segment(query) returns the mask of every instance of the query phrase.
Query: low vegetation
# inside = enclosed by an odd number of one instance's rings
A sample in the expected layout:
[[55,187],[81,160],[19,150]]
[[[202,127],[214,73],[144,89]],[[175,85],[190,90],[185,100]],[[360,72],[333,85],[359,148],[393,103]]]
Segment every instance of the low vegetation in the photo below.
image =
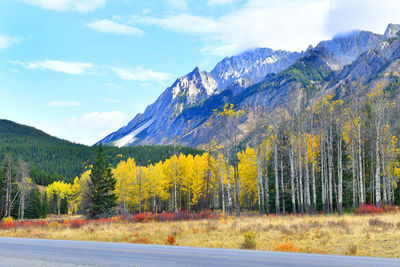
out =
[[[238,218],[229,217],[211,212],[204,212],[196,218],[181,212],[177,214],[171,213],[166,213],[155,216],[136,216],[104,218],[96,220],[87,220],[69,217],[45,220],[15,221],[9,218],[5,218],[0,225],[0,236],[94,241],[168,245],[242,249],[249,249],[290,252],[334,254],[400,258],[400,213],[385,213],[378,215],[346,215],[339,217],[334,215],[322,216],[308,216],[302,217],[266,215],[260,217],[249,215]],[[156,218],[168,218],[166,220]]]

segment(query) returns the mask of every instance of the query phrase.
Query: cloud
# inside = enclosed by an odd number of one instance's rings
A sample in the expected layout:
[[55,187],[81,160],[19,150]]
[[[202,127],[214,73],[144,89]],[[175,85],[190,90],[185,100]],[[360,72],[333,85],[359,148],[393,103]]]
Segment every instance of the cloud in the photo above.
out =
[[112,111],[108,112],[94,112],[85,114],[80,117],[71,117],[67,122],[65,128],[69,131],[77,131],[79,128],[79,136],[75,137],[74,139],[81,143],[92,145],[110,133],[118,129],[123,125],[126,124],[126,117],[125,113],[118,111]]
[[350,1],[346,0],[335,0],[331,2],[331,7],[325,22],[327,31],[335,33],[347,32],[354,29],[370,30],[376,33],[383,33],[389,23],[400,23],[399,10],[400,12],[400,1],[396,0],[382,0],[378,1],[374,0],[354,0]]
[[209,0],[208,3],[208,5],[220,5],[231,4],[235,2],[237,2],[237,0]]
[[130,68],[119,68],[113,67],[112,69],[121,79],[131,81],[155,81],[161,83],[166,80],[170,78],[170,74],[164,73],[156,72],[150,69],[146,69],[140,66],[139,66],[134,69]]
[[80,102],[74,101],[64,101],[52,100],[54,101],[50,101],[48,104],[49,107],[61,107],[76,106],[80,106],[81,104]]
[[87,27],[100,32],[108,34],[128,35],[135,36],[143,36],[145,33],[141,30],[137,28],[118,23],[108,20],[99,20],[94,22],[87,24]]
[[106,4],[107,0],[23,0],[27,3],[41,8],[46,10],[61,11],[68,11],[87,12],[95,10],[102,7]]
[[44,61],[28,62],[11,62],[14,64],[21,65],[25,68],[30,69],[42,69],[49,70],[57,72],[60,72],[72,75],[78,75],[83,74],[87,71],[85,70],[92,68],[93,64],[85,62],[73,62],[53,60],[42,60]]
[[306,49],[310,44],[316,44],[317,42],[331,36],[327,33],[323,22],[328,13],[330,5],[330,0],[249,0],[239,8],[227,14],[216,18],[183,13],[175,15],[168,15],[159,17],[149,16],[132,16],[128,22],[134,24],[142,24],[156,26],[182,34],[191,35],[199,38],[205,42],[202,51],[210,54],[225,55],[230,55],[254,47],[269,47],[275,49],[297,50],[295,51]]
[[4,49],[9,48],[11,46],[19,43],[19,39],[14,37],[11,37],[7,35],[0,35],[0,51]]

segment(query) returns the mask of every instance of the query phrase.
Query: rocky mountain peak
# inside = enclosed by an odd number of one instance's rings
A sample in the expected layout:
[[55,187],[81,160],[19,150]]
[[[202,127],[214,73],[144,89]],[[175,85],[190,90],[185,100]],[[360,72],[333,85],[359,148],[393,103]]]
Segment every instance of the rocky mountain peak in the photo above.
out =
[[333,70],[341,70],[343,66],[347,65],[351,63],[359,56],[363,53],[367,51],[376,47],[379,43],[385,39],[385,36],[367,31],[354,30],[350,32],[334,36],[332,40],[324,41],[320,42],[315,49],[325,53],[329,53],[331,60],[329,60],[328,65],[331,65]]
[[385,32],[384,35],[388,38],[392,38],[396,36],[396,35],[400,30],[400,24],[394,24],[390,23],[387,27]]
[[185,75],[178,79],[176,81],[171,87],[172,95],[172,99],[178,102],[186,104],[192,104],[197,102],[213,94],[216,90],[218,85],[216,81],[209,74],[205,72],[201,72],[197,66],[193,71],[186,75]]
[[292,52],[280,50],[273,50],[269,48],[256,48],[244,52],[235,56],[225,58],[212,69],[210,73],[217,82],[220,90],[228,87],[233,84],[235,84],[238,79],[247,79],[252,84],[257,83],[265,78],[266,75],[270,73],[277,73],[287,68],[299,59],[302,55],[302,53]]

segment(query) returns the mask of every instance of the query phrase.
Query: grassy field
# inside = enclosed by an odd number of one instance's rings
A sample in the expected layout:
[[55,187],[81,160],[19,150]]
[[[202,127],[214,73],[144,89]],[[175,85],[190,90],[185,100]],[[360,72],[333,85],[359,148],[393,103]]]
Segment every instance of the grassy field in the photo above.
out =
[[82,221],[78,219],[77,223],[68,220],[60,221],[51,221],[43,225],[30,224],[19,227],[1,227],[0,236],[5,237],[20,237],[54,239],[99,241],[131,243],[163,244],[220,248],[251,248],[259,250],[280,251],[368,256],[400,258],[400,213],[395,214],[373,215],[346,215],[342,217],[330,216],[299,217],[295,218],[291,216],[279,217],[272,216],[232,218],[226,217],[215,219],[169,222],[157,222],[151,221],[140,223],[123,220],[117,217],[109,220],[91,221]]

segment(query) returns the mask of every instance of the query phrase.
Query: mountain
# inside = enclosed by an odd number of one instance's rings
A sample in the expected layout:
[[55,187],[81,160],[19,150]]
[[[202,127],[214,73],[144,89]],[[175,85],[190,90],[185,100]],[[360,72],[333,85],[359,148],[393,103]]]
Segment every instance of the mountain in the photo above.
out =
[[[322,41],[314,48],[310,46],[305,52],[295,53],[265,48],[259,48],[225,59],[218,63],[210,73],[202,72],[197,68],[190,73],[176,80],[172,86],[166,89],[160,97],[141,114],[137,115],[128,125],[111,134],[99,142],[110,146],[127,146],[149,144],[169,144],[176,143],[196,147],[209,142],[214,134],[204,124],[211,115],[214,109],[219,109],[228,102],[246,111],[246,117],[243,121],[242,129],[249,129],[249,120],[255,107],[262,106],[271,112],[280,107],[290,111],[308,99],[320,96],[327,93],[336,93],[340,94],[343,86],[350,81],[361,79],[368,85],[374,85],[377,80],[384,82],[388,85],[392,82],[390,70],[397,70],[399,33],[400,25],[389,24],[384,35],[358,30],[335,36],[332,40]],[[312,89],[308,88],[312,84]]]
[[268,74],[277,73],[285,69],[291,65],[302,56],[302,53],[282,51],[280,50],[276,51],[266,48],[258,48],[253,50],[247,51],[236,56],[227,58],[218,63],[210,73],[202,71],[197,67],[190,73],[179,78],[169,87],[165,90],[162,94],[154,103],[147,107],[144,113],[138,115],[124,127],[106,137],[98,143],[122,147],[126,146],[144,144],[170,144],[174,142],[179,142],[179,136],[196,128],[203,120],[197,121],[198,120],[182,121],[181,118],[182,112],[187,108],[203,102],[214,95],[219,95],[224,92],[227,88],[235,94],[239,93],[243,89],[264,79]]
[[[74,143],[51,136],[35,128],[15,123],[8,120],[0,120],[0,160],[3,160],[6,154],[10,153],[15,163],[20,158],[27,162],[31,168],[30,176],[39,184],[46,185],[55,180],[64,180],[70,182],[77,176],[81,174],[88,165],[93,161],[97,151],[95,147],[91,147]],[[174,148],[169,146],[143,146],[139,147],[121,148],[110,147],[106,147],[105,150],[114,167],[120,160],[124,160],[129,157],[134,157],[139,164],[144,165],[164,160],[174,154]],[[197,155],[200,151],[189,148],[178,148],[181,153]]]

